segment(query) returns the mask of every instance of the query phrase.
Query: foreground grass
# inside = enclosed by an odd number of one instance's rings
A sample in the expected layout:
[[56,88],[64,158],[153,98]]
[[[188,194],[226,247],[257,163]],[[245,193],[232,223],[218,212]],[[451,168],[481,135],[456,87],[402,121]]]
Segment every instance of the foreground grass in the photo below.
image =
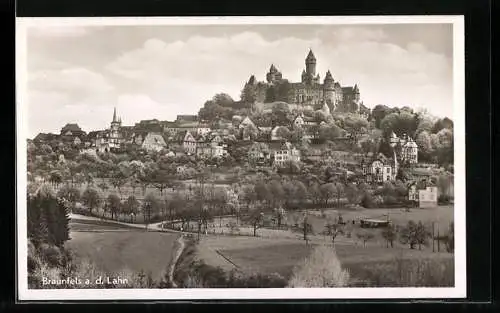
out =
[[[156,280],[165,276],[172,258],[175,247],[175,242],[178,235],[170,233],[153,232],[149,232],[138,229],[132,228],[122,225],[98,221],[79,221],[76,223],[69,223],[72,230],[70,235],[71,239],[66,244],[66,248],[70,249],[74,253],[75,263],[82,262],[89,259],[99,271],[108,272],[118,272],[122,270],[128,270],[134,272],[138,272],[143,271],[151,273],[152,278]],[[110,230],[123,230],[121,231],[113,231],[99,232],[95,230]],[[90,232],[80,231],[74,231],[78,229],[94,230]]]

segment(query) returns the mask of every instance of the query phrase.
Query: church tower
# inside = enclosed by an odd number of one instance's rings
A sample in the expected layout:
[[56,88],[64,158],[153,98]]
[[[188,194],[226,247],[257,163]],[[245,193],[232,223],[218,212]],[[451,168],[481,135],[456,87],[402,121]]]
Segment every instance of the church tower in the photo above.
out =
[[114,109],[113,118],[109,132],[109,147],[112,148],[118,148],[120,147],[121,137],[120,131],[121,123],[121,118],[118,118],[116,112],[116,106]]
[[116,106],[114,109],[113,118],[111,124],[111,130],[114,131],[118,131],[121,125],[121,119],[120,121],[117,117],[116,110]]

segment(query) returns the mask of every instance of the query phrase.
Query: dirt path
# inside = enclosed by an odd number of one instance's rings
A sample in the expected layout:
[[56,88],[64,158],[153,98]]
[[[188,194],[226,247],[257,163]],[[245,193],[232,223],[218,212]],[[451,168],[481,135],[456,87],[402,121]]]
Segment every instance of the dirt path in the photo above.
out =
[[168,276],[173,288],[177,288],[178,286],[175,281],[173,277],[174,271],[175,269],[180,256],[184,250],[185,246],[183,235],[180,235],[177,240],[179,246],[175,252],[171,265],[169,269],[169,274]]

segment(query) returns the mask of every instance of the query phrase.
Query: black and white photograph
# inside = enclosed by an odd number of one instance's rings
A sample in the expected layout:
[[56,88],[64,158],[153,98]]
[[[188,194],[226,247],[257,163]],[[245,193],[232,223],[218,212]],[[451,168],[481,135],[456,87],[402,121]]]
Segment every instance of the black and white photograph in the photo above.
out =
[[17,132],[17,205],[18,293],[22,300],[191,299],[272,299],[461,298],[466,297],[464,31],[463,16],[440,16],[292,17],[64,18],[18,18],[16,34]]

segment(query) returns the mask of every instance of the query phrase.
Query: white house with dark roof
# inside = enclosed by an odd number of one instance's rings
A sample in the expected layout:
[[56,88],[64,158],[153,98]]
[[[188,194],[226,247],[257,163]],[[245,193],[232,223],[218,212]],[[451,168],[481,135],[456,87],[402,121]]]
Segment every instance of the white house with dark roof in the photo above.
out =
[[166,147],[166,143],[162,135],[158,133],[151,132],[147,134],[142,143],[141,148],[148,151],[160,151]]
[[183,148],[185,153],[189,155],[192,155],[196,153],[197,141],[193,135],[188,131],[187,130],[184,134],[182,145]]

